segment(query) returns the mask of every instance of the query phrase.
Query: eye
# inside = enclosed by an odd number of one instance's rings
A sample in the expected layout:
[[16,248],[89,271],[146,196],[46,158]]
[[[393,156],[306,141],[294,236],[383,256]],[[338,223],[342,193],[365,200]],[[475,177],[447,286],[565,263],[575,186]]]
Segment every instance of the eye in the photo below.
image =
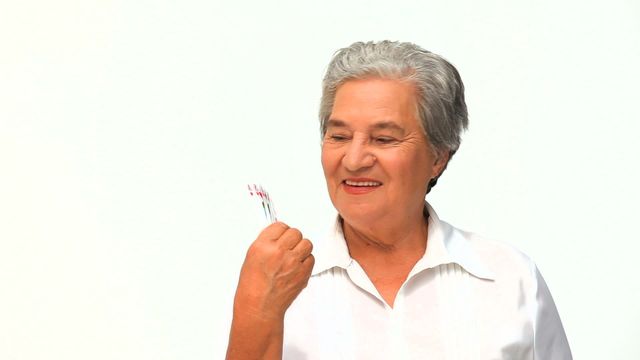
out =
[[328,134],[327,137],[330,140],[336,142],[343,142],[348,140],[349,139],[346,135],[338,134]]
[[374,138],[375,143],[383,145],[390,144],[396,142],[396,139],[389,137],[384,136],[380,136]]

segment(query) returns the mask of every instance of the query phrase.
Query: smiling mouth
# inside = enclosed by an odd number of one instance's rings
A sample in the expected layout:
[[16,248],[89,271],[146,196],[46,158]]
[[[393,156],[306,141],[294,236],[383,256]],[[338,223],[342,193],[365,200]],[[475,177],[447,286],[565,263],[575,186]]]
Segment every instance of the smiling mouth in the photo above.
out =
[[345,180],[344,183],[349,186],[360,187],[376,187],[382,185],[382,183],[381,182],[373,181],[359,181]]
[[362,178],[360,179],[347,179],[342,182],[342,188],[347,194],[354,195],[363,195],[371,193],[375,191],[382,186],[382,182],[377,181],[370,179]]

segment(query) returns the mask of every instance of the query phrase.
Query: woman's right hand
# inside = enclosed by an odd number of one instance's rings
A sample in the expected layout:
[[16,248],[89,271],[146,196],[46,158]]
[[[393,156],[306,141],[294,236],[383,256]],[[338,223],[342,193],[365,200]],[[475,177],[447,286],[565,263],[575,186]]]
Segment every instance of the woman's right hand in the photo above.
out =
[[312,246],[310,241],[302,238],[302,234],[296,229],[290,228],[284,223],[278,222],[267,226],[249,248],[241,272],[234,303],[234,311],[227,352],[227,360],[245,360],[249,359],[278,360],[282,358],[284,323],[284,314],[293,301],[307,284],[314,264],[314,258],[311,254]]
[[249,248],[241,271],[234,304],[234,315],[257,317],[264,321],[272,320],[281,321],[286,311],[293,301],[306,286],[311,274],[314,263],[314,258],[312,254],[312,244],[308,239],[304,239],[300,231],[281,222],[276,222],[265,228]]

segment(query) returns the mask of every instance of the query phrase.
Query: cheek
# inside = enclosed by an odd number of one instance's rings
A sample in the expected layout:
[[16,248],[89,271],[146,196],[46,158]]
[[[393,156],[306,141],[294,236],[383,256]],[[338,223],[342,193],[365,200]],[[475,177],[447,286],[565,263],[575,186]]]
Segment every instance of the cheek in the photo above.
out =
[[393,166],[393,171],[400,176],[400,180],[404,187],[410,190],[420,190],[425,187],[432,175],[432,170],[429,164],[430,159],[428,155],[420,153],[416,151],[410,151],[399,154],[395,157],[395,161],[388,163]]
[[329,177],[335,170],[335,161],[336,156],[335,153],[330,150],[325,146],[323,146],[321,152],[321,162],[325,176],[329,181]]

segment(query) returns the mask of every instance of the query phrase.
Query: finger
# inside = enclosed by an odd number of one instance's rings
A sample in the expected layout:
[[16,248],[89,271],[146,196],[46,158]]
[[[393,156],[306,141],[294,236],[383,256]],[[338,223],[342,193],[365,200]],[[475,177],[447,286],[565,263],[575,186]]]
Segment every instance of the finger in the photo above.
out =
[[306,239],[302,239],[291,251],[297,259],[302,262],[311,255],[313,249],[313,245],[310,240]]
[[268,240],[275,241],[281,237],[289,228],[289,226],[281,222],[276,222],[271,224],[262,230],[257,239],[264,239]]
[[302,239],[302,233],[297,229],[293,228],[289,228],[283,233],[277,241],[279,247],[284,250],[290,250],[294,248]]
[[308,276],[310,275],[313,269],[315,262],[315,257],[311,254],[305,258],[302,262],[302,266],[306,269]]

